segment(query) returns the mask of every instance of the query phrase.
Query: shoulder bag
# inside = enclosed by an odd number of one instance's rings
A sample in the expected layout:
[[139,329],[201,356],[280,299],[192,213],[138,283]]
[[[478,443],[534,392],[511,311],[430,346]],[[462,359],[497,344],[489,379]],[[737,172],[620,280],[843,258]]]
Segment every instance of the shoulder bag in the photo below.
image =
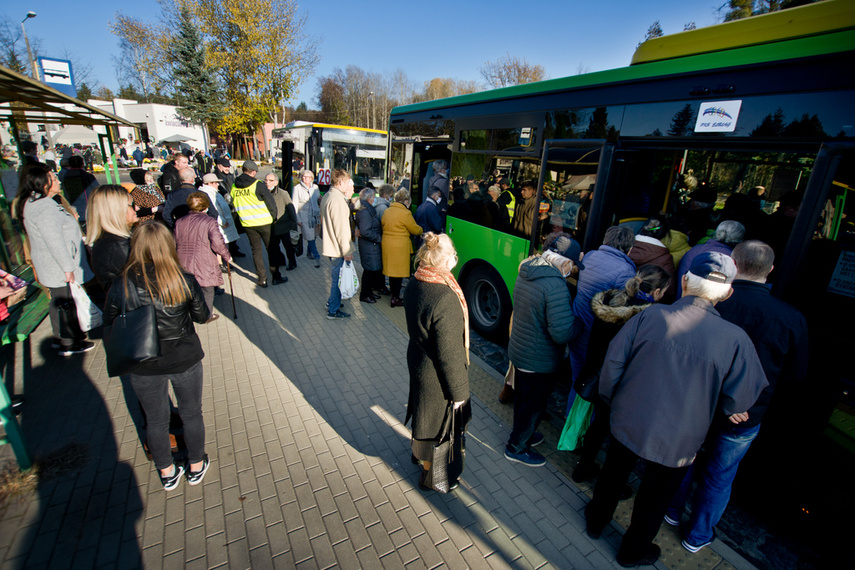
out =
[[161,357],[159,338],[157,327],[156,310],[154,305],[148,304],[131,311],[126,311],[126,297],[123,296],[121,312],[110,325],[105,326],[103,339],[106,355],[108,375],[112,377],[130,373],[144,363]]

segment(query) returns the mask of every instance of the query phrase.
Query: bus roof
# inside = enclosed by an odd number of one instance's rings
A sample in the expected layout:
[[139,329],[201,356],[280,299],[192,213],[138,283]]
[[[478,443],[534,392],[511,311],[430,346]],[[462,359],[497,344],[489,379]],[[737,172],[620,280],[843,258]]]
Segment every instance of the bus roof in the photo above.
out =
[[[801,58],[855,50],[855,2],[827,0],[813,4],[650,40],[638,48],[633,66],[549,80],[397,107],[391,110],[392,116],[410,113],[569,90],[685,73]],[[774,33],[764,35],[764,43],[756,44],[759,29],[764,29],[771,23]],[[736,42],[744,33],[751,41]],[[720,37],[716,48],[707,47]]]
[[376,133],[384,135],[388,134],[386,130],[381,130],[358,127],[320,123],[314,123],[306,121],[293,121],[288,123],[283,127],[275,129],[273,130],[286,130],[296,128],[310,127],[327,128],[346,130],[353,130]]

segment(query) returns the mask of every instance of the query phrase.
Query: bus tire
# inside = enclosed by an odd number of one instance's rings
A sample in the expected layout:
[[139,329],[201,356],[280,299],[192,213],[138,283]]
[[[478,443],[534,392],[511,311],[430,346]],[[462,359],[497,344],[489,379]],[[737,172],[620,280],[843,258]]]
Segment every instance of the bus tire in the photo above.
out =
[[508,337],[508,330],[512,309],[510,296],[504,282],[498,273],[492,267],[481,265],[472,269],[467,275],[463,288],[469,309],[470,325],[479,335],[493,340],[506,341]]

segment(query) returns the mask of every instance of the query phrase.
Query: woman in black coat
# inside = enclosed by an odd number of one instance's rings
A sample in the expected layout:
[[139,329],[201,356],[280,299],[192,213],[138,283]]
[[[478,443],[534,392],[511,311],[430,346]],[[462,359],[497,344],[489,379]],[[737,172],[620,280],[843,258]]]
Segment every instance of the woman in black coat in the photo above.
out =
[[[439,235],[429,232],[423,236],[423,244],[417,254],[419,267],[406,289],[404,302],[409,338],[407,359],[410,376],[410,390],[406,423],[412,416],[412,455],[424,467],[418,483],[423,490],[433,490],[433,482],[430,475],[433,448],[438,443],[443,422],[449,403],[453,403],[454,410],[459,413],[458,430],[462,436],[470,411],[468,404],[469,396],[468,366],[469,362],[468,310],[462,291],[450,270],[456,265],[457,256],[450,238],[444,234]],[[457,481],[449,481],[451,489],[456,488]]]
[[121,273],[128,259],[132,227],[138,220],[136,205],[126,189],[118,185],[102,185],[95,190],[89,199],[87,210],[87,239],[91,248],[92,270],[105,292],[109,291],[113,282]]
[[384,290],[385,282],[382,273],[382,257],[381,250],[382,230],[381,221],[374,208],[375,192],[373,188],[365,188],[360,193],[360,199],[356,211],[356,220],[359,233],[358,244],[361,264],[363,268],[362,282],[359,297],[361,302],[374,303],[381,297],[374,292]]

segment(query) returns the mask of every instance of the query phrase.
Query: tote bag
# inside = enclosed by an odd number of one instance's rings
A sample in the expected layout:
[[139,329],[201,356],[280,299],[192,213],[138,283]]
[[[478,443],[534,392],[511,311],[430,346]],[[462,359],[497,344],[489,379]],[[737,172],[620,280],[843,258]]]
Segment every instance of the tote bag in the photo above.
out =
[[144,363],[161,357],[159,338],[155,308],[153,305],[144,305],[132,311],[126,311],[126,302],[123,298],[122,310],[112,323],[105,327],[103,341],[106,354],[108,376],[114,377],[130,373]]

